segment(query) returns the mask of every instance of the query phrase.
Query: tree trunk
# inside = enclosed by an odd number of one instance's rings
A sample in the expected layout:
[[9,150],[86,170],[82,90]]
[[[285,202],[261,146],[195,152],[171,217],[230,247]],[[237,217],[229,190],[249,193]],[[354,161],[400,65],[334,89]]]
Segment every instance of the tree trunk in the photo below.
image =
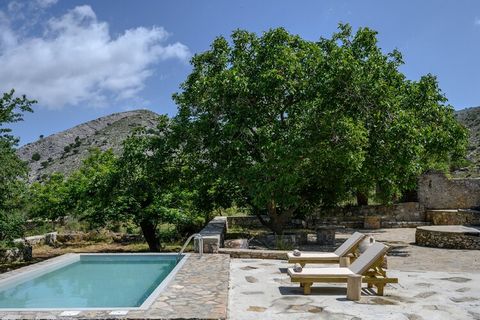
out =
[[287,224],[291,219],[293,215],[294,210],[292,209],[288,210],[284,210],[283,209],[281,213],[276,206],[273,199],[268,206],[267,204],[267,213],[270,221],[265,221],[261,215],[257,214],[262,224],[267,227],[276,234],[279,235],[283,234],[284,229]]
[[399,200],[402,202],[418,202],[418,195],[417,190],[413,189],[414,190],[407,190],[402,193],[402,198]]
[[357,205],[361,206],[364,205],[368,205],[368,196],[367,194],[360,191],[357,191],[356,194],[357,201]]
[[147,241],[149,248],[150,251],[155,252],[160,252],[160,242],[156,234],[156,230],[155,226],[151,221],[147,220],[143,220],[140,222],[140,226],[145,239]]

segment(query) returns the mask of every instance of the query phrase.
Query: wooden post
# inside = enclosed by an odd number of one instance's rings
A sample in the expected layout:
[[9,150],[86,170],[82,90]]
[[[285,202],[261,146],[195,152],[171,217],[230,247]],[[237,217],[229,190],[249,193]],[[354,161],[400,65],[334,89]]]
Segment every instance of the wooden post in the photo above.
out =
[[340,267],[349,267],[350,265],[350,257],[340,257],[339,264]]
[[304,283],[304,287],[303,285],[304,291],[304,295],[309,295],[311,292],[311,287],[312,283]]
[[356,301],[360,300],[361,296],[361,291],[362,277],[363,276],[359,275],[354,274],[356,275],[350,275],[348,276],[347,285],[347,299],[350,300]]
[[378,284],[377,285],[377,295],[379,296],[383,296],[384,294],[384,288],[385,284],[381,283],[380,283]]

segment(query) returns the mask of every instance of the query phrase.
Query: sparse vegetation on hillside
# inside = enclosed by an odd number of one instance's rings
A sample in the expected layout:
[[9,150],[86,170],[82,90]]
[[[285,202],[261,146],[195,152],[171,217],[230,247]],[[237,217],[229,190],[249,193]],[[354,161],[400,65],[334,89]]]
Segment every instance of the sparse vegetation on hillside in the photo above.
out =
[[[90,148],[98,148],[102,150],[112,149],[115,154],[120,154],[122,146],[122,142],[131,134],[134,129],[140,127],[155,128],[158,116],[156,113],[146,110],[137,110],[122,113],[118,113],[103,117],[80,125],[67,130],[41,139],[35,142],[26,145],[18,149],[17,154],[24,160],[29,162],[29,181],[40,181],[44,177],[56,172],[68,175],[80,167],[83,160],[88,156]],[[48,154],[49,159],[47,163],[40,161],[40,154]]]
[[469,140],[467,152],[467,160],[468,160],[462,168],[455,168],[453,175],[455,177],[480,177],[480,107],[476,107],[472,108],[469,108],[457,111],[456,113],[456,117],[459,122],[466,127],[469,132]]

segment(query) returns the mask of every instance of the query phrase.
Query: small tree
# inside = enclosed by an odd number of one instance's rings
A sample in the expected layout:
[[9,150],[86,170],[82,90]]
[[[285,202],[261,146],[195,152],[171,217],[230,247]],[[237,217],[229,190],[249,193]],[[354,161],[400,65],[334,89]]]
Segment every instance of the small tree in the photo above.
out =
[[31,159],[34,161],[39,161],[41,159],[41,155],[37,152],[36,152],[32,155]]
[[122,155],[117,158],[111,151],[103,152],[95,149],[80,170],[73,174],[68,183],[71,185],[70,192],[76,199],[76,211],[81,218],[97,225],[104,225],[109,222],[132,221],[140,227],[151,251],[160,251],[161,246],[160,239],[159,225],[163,223],[173,223],[181,229],[187,225],[200,224],[204,222],[197,217],[192,209],[192,192],[182,188],[181,168],[176,165],[177,158],[169,141],[169,121],[165,116],[160,122],[157,133],[153,135],[146,135],[144,128],[138,131],[125,141]]
[[0,97],[0,242],[8,242],[22,235],[23,231],[23,221],[21,216],[18,212],[24,205],[25,182],[28,169],[26,163],[20,160],[16,154],[15,148],[19,139],[11,135],[11,129],[4,127],[7,124],[22,121],[22,112],[32,112],[31,105],[36,102],[32,100],[28,100],[25,96],[19,97],[14,97],[14,89]]
[[54,173],[43,181],[42,183],[36,182],[32,184],[29,191],[31,195],[29,209],[29,215],[32,217],[40,217],[53,220],[67,216],[73,213],[76,205],[70,189],[70,185],[61,173]]

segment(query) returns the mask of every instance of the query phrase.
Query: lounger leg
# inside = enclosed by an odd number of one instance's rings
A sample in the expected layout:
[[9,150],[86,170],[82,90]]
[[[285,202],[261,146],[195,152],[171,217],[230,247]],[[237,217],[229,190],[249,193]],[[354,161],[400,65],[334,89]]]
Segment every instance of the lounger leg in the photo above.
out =
[[356,301],[360,300],[361,296],[362,275],[350,275],[349,277],[348,275],[347,286],[347,299],[350,300]]
[[383,296],[384,294],[384,288],[385,284],[379,284],[375,285],[377,286],[377,295],[379,296]]
[[340,267],[349,267],[350,265],[350,257],[340,257],[339,264]]
[[309,295],[311,293],[311,289],[312,283],[304,283],[303,286],[304,284],[303,289],[304,287],[304,295]]

